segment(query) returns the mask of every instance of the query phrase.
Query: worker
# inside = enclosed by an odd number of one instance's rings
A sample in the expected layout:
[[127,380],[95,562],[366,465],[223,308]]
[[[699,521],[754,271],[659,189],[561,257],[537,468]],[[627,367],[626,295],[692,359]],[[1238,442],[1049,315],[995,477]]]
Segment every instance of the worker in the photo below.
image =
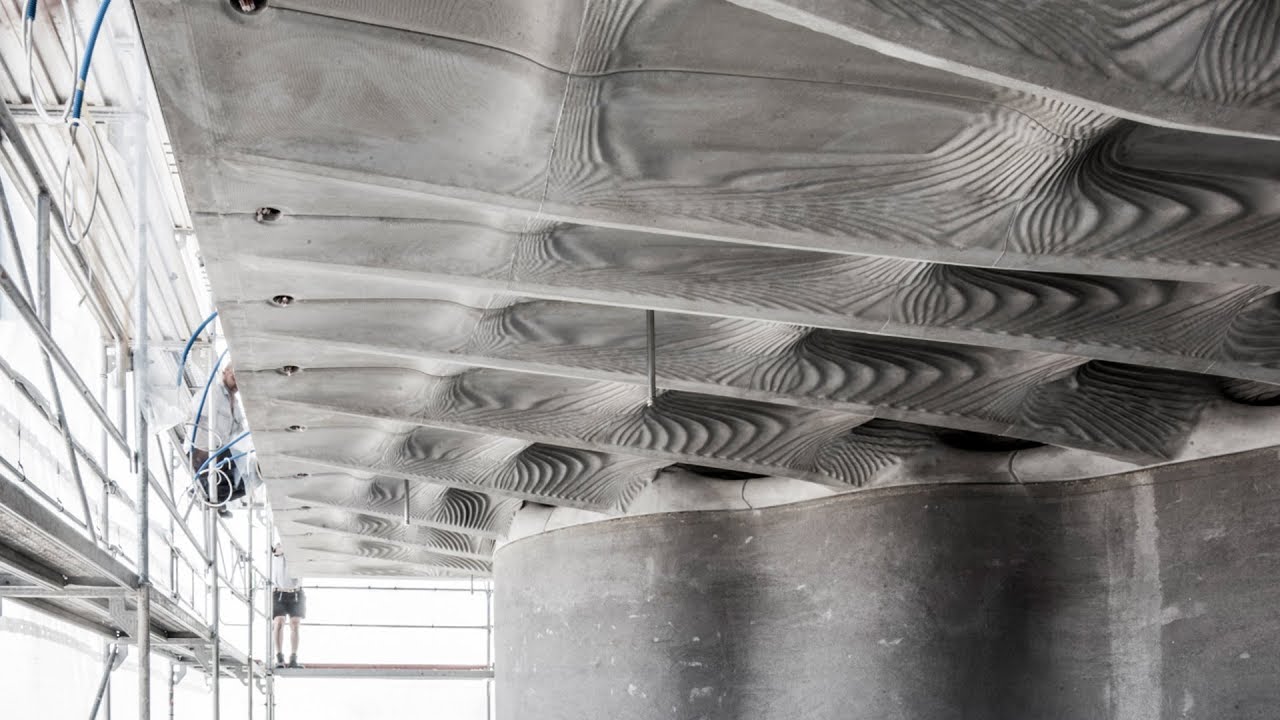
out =
[[[238,386],[233,366],[229,363],[221,372],[219,380],[192,397],[193,430],[190,445],[191,468],[196,472],[196,486],[207,502],[217,505],[219,514],[225,517],[230,515],[228,504],[245,496],[247,491],[255,487],[257,474],[251,437],[247,435],[247,424],[239,401]],[[218,450],[217,456],[210,461],[209,454]]]
[[[272,571],[272,580],[274,589],[272,606],[277,667],[301,668],[297,660],[300,621],[306,616],[306,601],[305,594],[296,578],[291,576],[287,560],[284,555],[282,545],[278,542],[273,546]],[[284,661],[283,646],[283,629],[286,618],[290,625],[291,651],[287,667]]]

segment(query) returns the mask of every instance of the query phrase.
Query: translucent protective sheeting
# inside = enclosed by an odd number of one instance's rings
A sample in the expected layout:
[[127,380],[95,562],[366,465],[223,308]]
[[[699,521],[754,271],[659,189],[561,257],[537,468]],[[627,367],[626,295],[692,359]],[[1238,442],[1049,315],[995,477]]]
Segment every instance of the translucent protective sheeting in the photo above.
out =
[[[179,720],[212,720],[212,710],[209,679],[199,667],[190,667],[185,676],[174,688],[173,717]],[[132,719],[137,717],[137,689],[136,658],[130,656],[116,672],[114,681],[118,690],[112,694],[112,718]],[[237,680],[224,677],[221,686],[220,720],[246,720],[248,716],[245,686]],[[171,665],[164,659],[156,655],[152,662],[152,720],[169,717],[168,681]],[[255,690],[254,718],[265,718],[263,695]],[[83,715],[87,717],[87,705]]]
[[[10,600],[0,601],[0,695],[3,699],[3,716],[7,718],[83,718],[88,716],[103,669],[104,640],[99,636],[46,616]],[[211,706],[206,678],[198,668],[192,668],[174,690],[175,717],[185,720],[208,720],[211,716]],[[137,717],[137,657],[132,653],[112,675],[111,712],[116,719]],[[162,656],[153,656],[152,717],[168,717],[169,696],[168,682],[169,664]],[[244,686],[234,681],[224,681],[221,720],[243,720],[248,714]],[[255,695],[255,717],[263,717],[261,695]]]

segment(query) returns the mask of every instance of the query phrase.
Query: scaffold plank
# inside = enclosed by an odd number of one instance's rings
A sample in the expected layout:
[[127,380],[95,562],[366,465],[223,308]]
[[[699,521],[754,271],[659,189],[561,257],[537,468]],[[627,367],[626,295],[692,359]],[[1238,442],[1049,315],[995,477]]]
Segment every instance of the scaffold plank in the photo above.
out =
[[494,676],[493,668],[482,665],[433,665],[411,664],[341,664],[309,663],[300,668],[277,668],[272,672],[278,677],[353,679],[490,679]]

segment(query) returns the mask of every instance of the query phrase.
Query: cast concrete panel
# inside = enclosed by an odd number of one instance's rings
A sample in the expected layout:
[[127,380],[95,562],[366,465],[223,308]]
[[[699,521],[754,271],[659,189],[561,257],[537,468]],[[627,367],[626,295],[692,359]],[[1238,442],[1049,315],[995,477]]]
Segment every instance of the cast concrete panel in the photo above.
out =
[[1274,677],[1280,668],[1280,625],[1270,607],[1280,572],[1280,484],[1275,477],[1276,450],[1263,450],[1094,480],[1031,486],[923,486],[862,492],[764,510],[685,512],[609,520],[541,534],[504,546],[497,554],[497,687],[500,719],[632,718],[866,720],[1100,718],[1127,720],[1190,718],[1273,718],[1280,696]]
[[[239,372],[261,465],[291,558],[317,573],[486,574],[493,541],[506,536],[522,502],[586,513],[622,514],[672,464],[769,476],[759,487],[795,489],[801,480],[839,491],[889,484],[1079,476],[1259,447],[1257,430],[1240,434],[1244,410],[1270,428],[1280,381],[1280,244],[1276,10],[1268,0],[1047,0],[1038,3],[787,0],[271,0],[250,16],[225,0],[150,0],[135,7],[218,307]],[[656,320],[650,368],[645,310]]]
[[1015,88],[1033,88],[1145,121],[1216,132],[1276,136],[1280,66],[1276,60],[1280,37],[1280,9],[1271,0],[1230,0],[1210,3],[1197,0],[1125,0],[1103,3],[1050,0],[1033,4],[1000,0],[731,0],[737,4],[897,57]]

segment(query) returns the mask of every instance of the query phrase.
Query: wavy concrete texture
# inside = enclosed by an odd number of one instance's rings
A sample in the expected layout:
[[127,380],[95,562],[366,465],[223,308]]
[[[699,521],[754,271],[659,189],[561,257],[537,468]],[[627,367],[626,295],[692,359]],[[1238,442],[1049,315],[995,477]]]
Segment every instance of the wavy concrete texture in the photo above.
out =
[[1276,450],[1270,449],[1089,481],[1028,486],[926,486],[859,493],[763,510],[678,513],[612,520],[536,535],[505,546],[497,552],[496,680],[501,720],[700,718],[707,720],[871,720],[921,718],[1172,720],[1176,718],[1271,719],[1280,700],[1278,631],[1271,600],[1280,568],[1280,485],[1275,479]]
[[[287,288],[298,297],[407,299],[429,297],[433,287],[457,287],[525,296],[773,321],[831,329],[902,336],[1013,349],[1036,349],[1122,362],[1280,382],[1280,348],[1265,340],[1280,331],[1273,289],[1265,286],[1189,283],[1109,277],[1013,272],[885,258],[874,258],[740,245],[578,225],[561,225],[534,235],[465,220],[384,220],[289,216],[273,224],[256,223],[249,217],[225,216],[207,220],[229,243],[239,265],[239,292],[256,299],[280,292],[282,273],[288,276]],[[383,240],[375,246],[363,241],[375,235]]]
[[[710,483],[750,473],[777,498],[940,480],[1059,479],[1258,447],[1257,435],[1222,419],[1247,406],[1275,405],[1280,383],[1280,144],[1275,129],[1279,51],[1267,2],[982,3],[744,0],[271,1],[263,13],[239,15],[228,2],[156,0],[137,7],[208,269],[245,390],[256,443],[289,550],[314,574],[487,574],[494,545],[527,502],[573,512],[623,514],[671,466],[694,467]],[[648,402],[646,310],[654,310],[657,395]],[[1247,407],[1267,428],[1276,412]]]
[[1215,132],[1280,136],[1280,7],[1270,0],[1123,0],[1098,3],[1052,0],[1030,3],[998,0],[730,0],[736,3],[888,54],[1013,87],[1032,87],[1109,108],[1112,112],[1162,124],[1187,126]]

